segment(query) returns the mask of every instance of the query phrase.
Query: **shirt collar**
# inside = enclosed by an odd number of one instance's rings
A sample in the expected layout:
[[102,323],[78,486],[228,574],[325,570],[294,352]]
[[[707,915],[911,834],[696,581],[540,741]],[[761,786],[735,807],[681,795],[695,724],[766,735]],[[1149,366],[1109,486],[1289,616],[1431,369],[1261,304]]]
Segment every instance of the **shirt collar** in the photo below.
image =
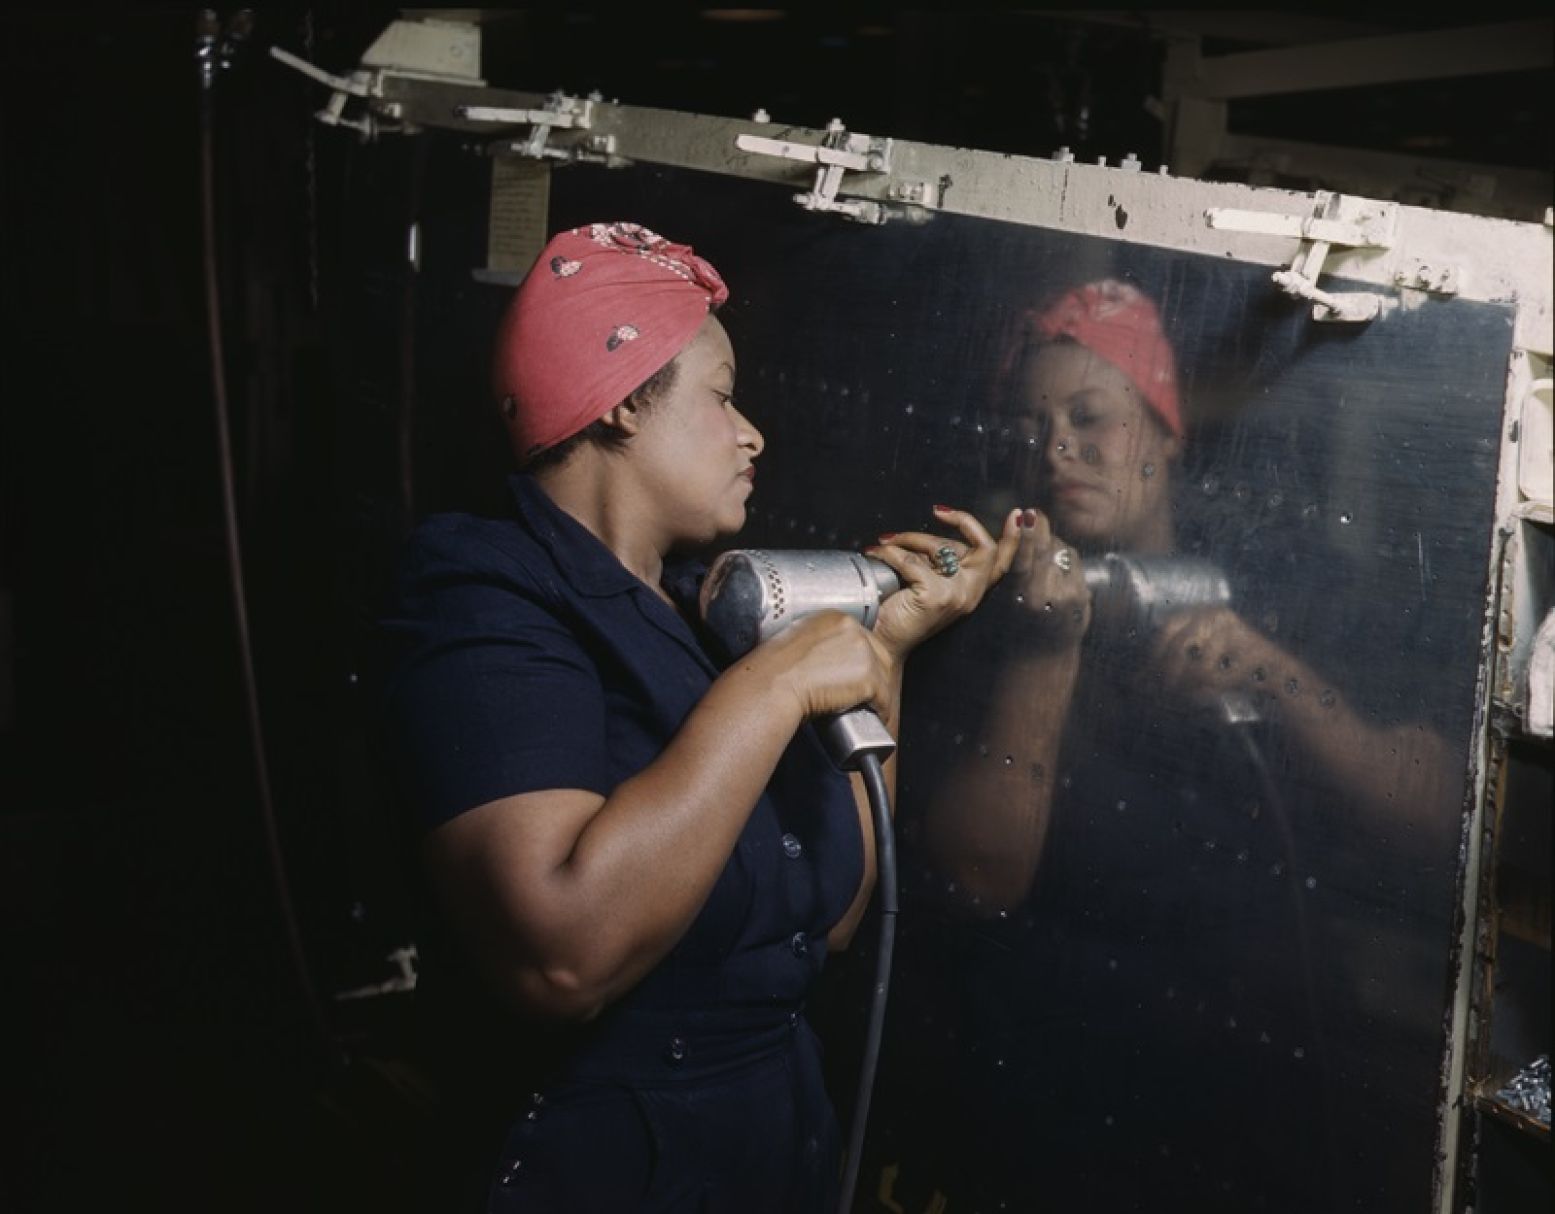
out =
[[[556,504],[530,475],[514,472],[507,480],[521,521],[551,555],[561,573],[579,593],[596,597],[605,597],[644,587],[640,579],[630,572],[599,538]],[[705,565],[695,560],[666,560],[662,584],[683,610],[694,610]]]

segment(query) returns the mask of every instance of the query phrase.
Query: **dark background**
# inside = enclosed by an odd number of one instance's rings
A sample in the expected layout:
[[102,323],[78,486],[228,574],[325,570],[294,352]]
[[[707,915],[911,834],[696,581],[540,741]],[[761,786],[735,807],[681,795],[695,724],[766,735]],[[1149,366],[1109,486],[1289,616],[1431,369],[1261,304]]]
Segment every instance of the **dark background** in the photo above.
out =
[[[407,366],[397,334],[411,295],[401,246],[409,219],[453,202],[459,183],[429,171],[426,148],[408,140],[365,158],[351,133],[311,122],[324,91],[265,57],[271,42],[346,72],[396,10],[343,4],[257,11],[253,38],[209,95],[232,464],[270,795],[259,780],[229,575],[201,251],[199,103],[192,8],[10,12],[4,19],[0,134],[4,396],[0,417],[0,972],[4,973],[0,1209],[398,1209],[405,1142],[421,1104],[414,1070],[396,1060],[405,1007],[397,998],[338,1001],[335,993],[391,978],[385,955],[408,940],[407,914],[367,727],[368,630],[393,544],[412,520],[500,470],[500,445],[465,451],[432,445],[415,427],[415,405],[437,389]],[[770,21],[719,21],[689,7],[629,14],[525,10],[489,19],[483,73],[494,86],[604,94],[625,103],[737,116],[764,106],[777,120],[819,127],[838,115],[854,130],[1022,154],[1162,160],[1162,126],[1144,107],[1160,90],[1162,43],[1145,20],[1098,22],[1052,14],[837,8]],[[1232,109],[1232,129],[1513,166],[1548,168],[1547,72],[1248,102]],[[1457,19],[1332,8],[1375,31],[1457,25]],[[1476,8],[1474,23],[1523,15]]]

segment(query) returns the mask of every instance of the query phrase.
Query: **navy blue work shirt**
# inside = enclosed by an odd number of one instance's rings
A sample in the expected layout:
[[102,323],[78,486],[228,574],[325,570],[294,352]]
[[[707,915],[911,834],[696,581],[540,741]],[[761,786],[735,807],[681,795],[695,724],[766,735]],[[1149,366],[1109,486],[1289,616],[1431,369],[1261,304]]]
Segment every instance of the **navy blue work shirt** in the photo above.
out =
[[[552,502],[531,477],[510,477],[514,512],[500,519],[448,513],[426,520],[411,537],[400,575],[395,614],[383,623],[391,652],[388,698],[390,741],[424,830],[495,799],[546,789],[586,789],[605,796],[657,758],[720,672],[692,626],[702,566],[689,562],[667,567],[665,587],[682,606],[679,614],[621,564],[597,537]],[[790,1020],[825,961],[827,932],[847,911],[863,879],[862,835],[850,782],[828,759],[812,727],[804,726],[787,749],[699,915],[672,951],[625,998],[570,1043],[571,1062],[630,1080],[689,1060],[659,1046],[692,1040],[677,1025],[766,1021],[779,1012]],[[652,1020],[658,1027],[646,1038],[631,1026]]]

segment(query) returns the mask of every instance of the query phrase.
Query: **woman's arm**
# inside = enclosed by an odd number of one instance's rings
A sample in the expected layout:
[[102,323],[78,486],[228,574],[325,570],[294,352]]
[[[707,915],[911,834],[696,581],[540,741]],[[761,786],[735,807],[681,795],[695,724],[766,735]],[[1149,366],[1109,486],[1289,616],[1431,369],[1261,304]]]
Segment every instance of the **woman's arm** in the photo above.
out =
[[992,916],[1023,901],[1034,880],[1048,829],[1058,757],[1080,664],[1080,643],[1090,623],[1090,598],[1078,557],[1055,537],[1041,512],[1027,510],[1022,519],[1021,537],[1009,578],[997,596],[959,638],[955,651],[957,683],[988,677],[991,689],[967,707],[968,726],[958,738],[939,735],[931,786],[920,807],[922,845],[946,882],[949,905],[975,916]]
[[834,612],[804,620],[749,653],[716,680],[658,759],[606,796],[575,789],[556,789],[501,798],[461,814],[429,833],[423,849],[434,895],[496,989],[522,1009],[559,1018],[588,1019],[636,983],[674,946],[702,907],[792,735],[806,717],[868,703],[885,708],[892,699],[888,659],[874,638],[853,620]]
[[[900,737],[901,693],[907,656],[923,641],[976,609],[990,588],[1004,577],[1016,556],[1022,512],[1014,509],[1007,515],[997,542],[973,514],[943,506],[934,506],[936,518],[959,529],[964,540],[951,545],[958,552],[959,570],[953,577],[944,577],[934,570],[931,559],[946,539],[922,532],[895,533],[881,537],[881,543],[866,552],[890,565],[902,580],[902,589],[884,602],[874,633],[890,657],[890,700],[878,711],[891,736]],[[864,849],[864,872],[860,886],[847,912],[828,933],[828,946],[836,951],[847,947],[866,910],[876,882],[876,842],[873,815],[863,778],[857,772],[851,775]],[[895,811],[897,786],[897,757],[895,751],[882,766],[893,815]]]
[[1444,788],[1459,777],[1449,749],[1439,734],[1422,726],[1377,727],[1367,722],[1335,687],[1227,608],[1189,612],[1165,622],[1155,644],[1156,669],[1168,690],[1199,702],[1232,692],[1247,695],[1277,717],[1299,749],[1314,760],[1331,786],[1350,797],[1376,822],[1412,833],[1423,844],[1434,844],[1457,827],[1456,815],[1421,814],[1424,808],[1441,804]]

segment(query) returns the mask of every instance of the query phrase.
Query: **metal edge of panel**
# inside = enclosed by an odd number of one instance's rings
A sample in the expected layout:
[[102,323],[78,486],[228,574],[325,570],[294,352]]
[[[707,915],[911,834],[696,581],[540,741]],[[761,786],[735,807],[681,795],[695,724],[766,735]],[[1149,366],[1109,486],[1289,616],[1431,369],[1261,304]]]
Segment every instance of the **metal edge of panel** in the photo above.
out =
[[[1460,848],[1460,870],[1449,958],[1450,985],[1446,1028],[1447,1034],[1438,1093],[1439,1125],[1435,1167],[1434,1208],[1438,1214],[1456,1214],[1463,1204],[1458,1190],[1464,1118],[1472,1101],[1469,1070],[1483,1024],[1485,968],[1480,938],[1493,892],[1494,826],[1503,761],[1496,737],[1496,692],[1505,655],[1501,639],[1508,547],[1519,525],[1519,444],[1516,438],[1523,402],[1538,379],[1549,376],[1549,355],[1514,339],[1505,382],[1493,528],[1488,547],[1475,711]],[[1464,216],[1473,223],[1495,222]]]

